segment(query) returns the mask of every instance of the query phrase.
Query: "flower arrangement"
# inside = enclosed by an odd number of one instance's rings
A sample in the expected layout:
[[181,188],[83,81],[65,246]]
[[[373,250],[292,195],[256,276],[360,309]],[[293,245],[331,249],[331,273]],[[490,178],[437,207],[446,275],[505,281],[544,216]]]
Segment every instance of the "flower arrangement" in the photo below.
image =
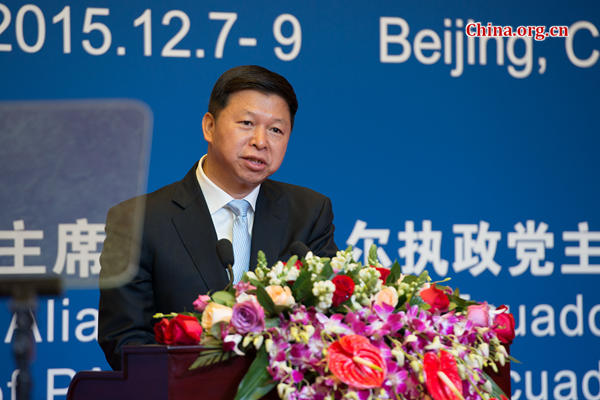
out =
[[236,356],[256,352],[256,356],[238,390],[236,399],[256,399],[275,388],[281,399],[357,399],[431,399],[435,400],[502,399],[505,395],[483,370],[485,366],[495,371],[511,358],[504,347],[514,339],[514,319],[505,307],[494,308],[490,305],[462,299],[457,291],[432,281],[425,270],[420,276],[404,275],[396,262],[390,270],[379,264],[374,246],[369,253],[368,266],[353,260],[350,248],[330,259],[315,256],[309,252],[301,261],[294,255],[287,263],[279,262],[269,269],[263,253],[259,253],[258,267],[230,289],[199,297],[194,303],[195,313],[156,314],[162,320],[154,326],[157,342],[168,344],[200,344],[204,348],[190,369],[208,365]]

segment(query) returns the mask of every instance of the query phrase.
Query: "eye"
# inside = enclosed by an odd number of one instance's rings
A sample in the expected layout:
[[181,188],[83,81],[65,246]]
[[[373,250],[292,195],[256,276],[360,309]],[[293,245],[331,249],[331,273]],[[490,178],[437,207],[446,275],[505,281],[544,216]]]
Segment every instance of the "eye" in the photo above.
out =
[[285,133],[280,129],[277,127],[272,127],[271,130],[272,131],[275,133],[279,134],[281,135]]
[[244,126],[251,126],[253,125],[252,121],[246,120],[241,120],[243,121],[239,121],[238,123]]

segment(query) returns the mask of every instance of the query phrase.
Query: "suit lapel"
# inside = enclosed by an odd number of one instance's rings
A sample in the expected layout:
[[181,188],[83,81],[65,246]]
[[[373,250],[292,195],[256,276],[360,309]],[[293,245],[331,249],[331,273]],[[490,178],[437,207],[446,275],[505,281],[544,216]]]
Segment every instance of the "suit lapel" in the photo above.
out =
[[273,265],[279,258],[281,251],[281,243],[283,239],[285,231],[285,227],[288,215],[288,207],[282,194],[283,194],[271,181],[267,180],[262,184],[257,200],[252,233],[251,255],[250,262],[250,270],[254,270],[256,266],[258,250],[261,250],[265,252],[269,266]]
[[216,254],[216,245],[217,239],[214,226],[205,200],[196,178],[196,164],[186,175],[174,194],[173,201],[181,208],[181,212],[174,215],[172,221],[181,239],[197,270],[209,290],[218,290],[224,287],[228,281],[227,274]]

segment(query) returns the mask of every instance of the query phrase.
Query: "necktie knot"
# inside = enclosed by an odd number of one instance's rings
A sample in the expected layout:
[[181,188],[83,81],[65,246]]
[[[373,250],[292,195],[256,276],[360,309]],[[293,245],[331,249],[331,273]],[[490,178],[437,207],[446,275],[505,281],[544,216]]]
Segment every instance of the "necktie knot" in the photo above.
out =
[[233,200],[228,203],[228,207],[233,211],[236,216],[244,218],[246,217],[248,210],[250,206],[249,202],[243,199],[235,199],[237,200]]

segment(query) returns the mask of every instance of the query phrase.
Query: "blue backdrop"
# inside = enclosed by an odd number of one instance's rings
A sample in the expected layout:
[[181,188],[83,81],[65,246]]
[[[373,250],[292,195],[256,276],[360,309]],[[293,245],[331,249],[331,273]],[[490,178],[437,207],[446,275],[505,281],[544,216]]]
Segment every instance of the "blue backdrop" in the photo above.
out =
[[[273,178],[306,186],[330,196],[334,205],[337,246],[354,245],[359,251],[376,242],[383,260],[398,260],[408,273],[426,268],[436,277],[452,277],[451,285],[479,300],[509,305],[517,320],[517,337],[510,352],[523,363],[513,366],[513,399],[600,399],[600,299],[597,294],[600,271],[600,158],[600,119],[600,6],[590,1],[506,1],[501,4],[448,1],[409,2],[269,1],[140,1],[84,0],[76,2],[0,0],[0,101],[130,99],[147,104],[154,121],[146,189],[132,184],[116,195],[108,179],[97,181],[95,177],[124,170],[114,163],[120,138],[98,148],[97,159],[66,146],[37,142],[37,150],[61,164],[79,158],[78,168],[94,167],[97,175],[84,174],[61,190],[56,198],[72,199],[95,190],[87,209],[72,208],[34,193],[29,179],[45,168],[32,166],[30,174],[2,174],[2,218],[0,222],[0,274],[8,274],[16,264],[13,243],[16,231],[38,231],[26,243],[40,247],[40,254],[24,255],[24,265],[54,268],[61,249],[59,228],[74,230],[78,219],[91,231],[103,223],[107,205],[140,191],[153,190],[178,179],[206,152],[200,125],[213,83],[224,70],[239,64],[259,64],[285,75],[296,88],[300,106],[284,164]],[[98,295],[94,289],[70,289],[59,299],[40,299],[37,320],[40,335],[34,369],[35,398],[63,399],[71,376],[78,370],[108,367],[95,339]],[[501,26],[567,26],[569,36],[544,39],[466,37],[463,27],[472,21]],[[11,317],[6,300],[0,306],[0,398],[11,398],[14,366],[10,360]],[[50,224],[14,204],[13,197],[23,198],[40,215],[56,213],[62,217]],[[71,241],[64,252],[95,257],[102,244],[75,246]],[[104,135],[100,130],[84,130],[84,136]],[[128,130],[121,140],[131,144]],[[77,268],[69,276],[82,278]]]

